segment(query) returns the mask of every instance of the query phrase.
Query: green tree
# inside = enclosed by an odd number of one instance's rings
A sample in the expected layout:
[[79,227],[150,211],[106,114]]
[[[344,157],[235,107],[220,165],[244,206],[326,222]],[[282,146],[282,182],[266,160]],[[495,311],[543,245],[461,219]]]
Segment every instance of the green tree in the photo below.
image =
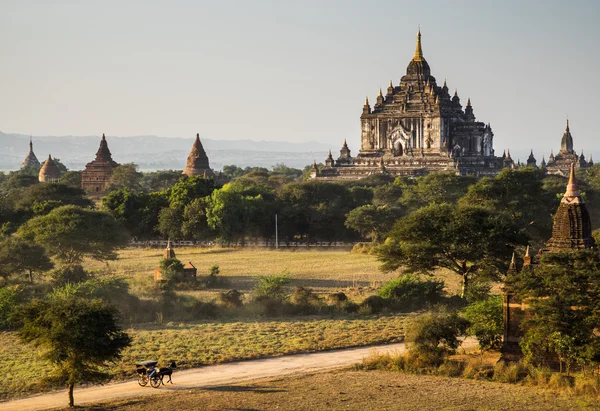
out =
[[45,248],[49,254],[65,265],[79,264],[85,257],[101,260],[116,259],[116,249],[127,244],[127,237],[115,219],[109,214],[102,212],[82,209],[74,206],[64,206],[55,209],[46,215],[35,217],[19,228],[17,235],[26,240],[36,242]]
[[182,177],[181,171],[171,170],[160,170],[162,171],[148,172],[143,173],[142,186],[145,192],[155,192],[169,189],[179,181]]
[[183,210],[179,208],[163,208],[159,213],[157,230],[161,235],[164,238],[179,240],[183,238],[182,230],[183,218]]
[[110,181],[107,185],[109,191],[117,190],[125,188],[134,191],[139,191],[142,187],[141,183],[142,181],[143,175],[140,171],[139,173],[137,164],[133,163],[125,163],[114,168]]
[[415,209],[432,204],[438,204],[447,203],[454,204],[463,196],[467,193],[468,187],[476,181],[473,177],[468,177],[458,176],[453,173],[434,173],[423,177],[418,177],[415,182],[401,184],[402,192],[402,197],[400,201],[406,206]]
[[502,339],[504,327],[503,320],[503,303],[501,295],[492,296],[487,299],[475,302],[466,307],[464,311],[464,316],[470,323],[469,327],[471,334],[475,335],[478,341],[482,356],[485,351],[501,348],[502,343]]
[[503,214],[495,212],[479,207],[458,207],[447,204],[426,206],[399,220],[383,245],[377,247],[376,252],[384,270],[392,271],[404,266],[404,272],[430,273],[439,268],[446,268],[461,276],[462,280],[461,298],[465,296],[470,278],[482,274],[498,276],[506,271],[515,245],[525,243],[527,238],[518,227]]
[[108,212],[127,229],[129,233],[133,236],[145,238],[151,238],[157,235],[158,217],[160,210],[169,206],[167,193],[163,192],[158,192],[146,194],[141,192],[133,192],[127,189],[114,190],[102,198],[102,208]]
[[120,358],[122,350],[131,344],[131,339],[118,325],[119,315],[116,308],[108,305],[99,299],[87,300],[66,289],[53,293],[47,301],[35,301],[26,306],[23,312],[23,327],[17,334],[23,342],[32,344],[44,350],[44,356],[54,367],[53,380],[68,386],[69,406],[74,407],[73,391],[75,384],[86,382],[106,382],[111,376],[102,370],[111,362]]
[[225,241],[234,241],[243,240],[247,237],[256,238],[270,238],[274,232],[275,196],[272,189],[265,185],[254,183],[244,178],[227,184],[212,193],[206,210],[207,222],[208,226],[217,233],[218,237]]
[[0,275],[5,279],[12,274],[21,274],[25,271],[28,275],[29,281],[33,283],[33,274],[47,271],[53,268],[53,264],[47,255],[45,250],[42,246],[29,242],[23,240],[17,237],[8,237],[0,242]]
[[398,216],[393,210],[386,206],[365,205],[356,208],[349,212],[346,216],[345,226],[358,232],[361,236],[371,238],[374,243],[381,243],[385,238],[385,236],[390,230]]
[[[465,205],[484,207],[495,212],[500,210],[510,216],[511,220],[520,227],[524,227],[530,236],[539,240],[546,239],[550,236],[552,224],[552,215],[555,211],[558,204],[555,194],[544,189],[544,172],[538,169],[525,168],[514,170],[505,168],[494,178],[482,178],[469,187],[468,193],[460,200],[460,204]],[[560,191],[564,193],[564,182]]]
[[214,179],[207,179],[201,176],[192,176],[190,177],[183,177],[169,190],[169,206],[172,208],[182,208],[189,204],[193,199],[205,197],[211,195],[214,189]]
[[597,327],[600,322],[600,256],[597,250],[581,250],[576,253],[568,252],[543,254],[540,261],[533,270],[525,269],[515,276],[507,279],[509,286],[522,300],[526,300],[529,307],[526,318],[522,325],[524,332],[521,345],[527,360],[539,364],[546,363],[549,353],[555,353],[568,368],[575,361],[585,368],[600,364],[600,337],[597,332]]
[[72,171],[68,171],[62,175],[61,176],[59,180],[59,183],[70,187],[77,188],[81,188],[81,171],[76,171],[70,170]]
[[183,221],[181,227],[182,235],[186,238],[197,240],[204,240],[214,238],[214,233],[208,225],[207,216],[207,207],[209,206],[210,198],[206,197],[207,198],[198,198],[193,200],[185,207],[183,215]]
[[[91,207],[93,204],[84,191],[79,187],[73,187],[61,184],[38,184],[18,190],[12,191],[9,196],[13,198],[15,207],[30,213],[41,214],[45,214],[58,206],[65,205],[73,205],[84,208]],[[34,212],[37,207],[38,212]]]

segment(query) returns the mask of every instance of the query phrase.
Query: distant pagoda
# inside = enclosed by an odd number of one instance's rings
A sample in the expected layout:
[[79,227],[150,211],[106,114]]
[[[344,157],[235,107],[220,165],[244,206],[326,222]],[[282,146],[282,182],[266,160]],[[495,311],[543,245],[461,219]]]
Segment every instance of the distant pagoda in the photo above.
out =
[[100,195],[104,193],[107,185],[110,181],[113,171],[119,164],[114,161],[106,141],[105,135],[103,134],[95,159],[91,162],[86,164],[85,170],[82,173],[82,188],[90,195]]
[[44,183],[57,183],[61,176],[60,170],[53,159],[52,160],[51,155],[48,155],[48,159],[44,163],[39,172],[38,178],[39,182]]
[[29,151],[22,164],[21,167],[22,171],[23,169],[32,168],[36,168],[40,166],[40,163],[37,158],[33,151],[33,145],[32,140],[30,135],[29,150]]
[[575,164],[571,163],[570,174],[567,189],[554,216],[552,236],[546,245],[547,251],[553,252],[586,249],[594,246],[594,240],[592,237],[592,228],[589,214],[584,202],[579,192],[577,182],[575,176]]
[[588,163],[585,159],[583,152],[579,155],[576,154],[573,145],[573,138],[570,131],[569,121],[567,118],[566,128],[561,140],[561,147],[559,152],[555,155],[551,154],[546,165],[547,174],[553,174],[565,176],[569,173],[572,164],[574,164],[575,168],[586,168],[592,166],[593,164]]
[[188,156],[186,166],[182,173],[189,176],[196,176],[198,175],[206,177],[215,177],[214,172],[210,169],[209,162],[207,155],[200,141],[199,135],[198,133]]

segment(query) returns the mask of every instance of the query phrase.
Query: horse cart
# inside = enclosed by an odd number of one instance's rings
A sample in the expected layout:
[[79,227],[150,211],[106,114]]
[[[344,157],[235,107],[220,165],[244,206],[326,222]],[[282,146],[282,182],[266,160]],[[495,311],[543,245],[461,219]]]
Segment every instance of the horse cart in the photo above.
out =
[[158,361],[150,360],[152,361],[146,361],[136,364],[136,371],[138,375],[138,384],[141,386],[146,386],[149,382],[152,388],[158,388],[161,384],[164,385],[164,377],[168,376],[168,382],[173,384],[171,378],[173,371],[176,367],[176,363],[172,362],[168,367],[163,367],[157,368]]

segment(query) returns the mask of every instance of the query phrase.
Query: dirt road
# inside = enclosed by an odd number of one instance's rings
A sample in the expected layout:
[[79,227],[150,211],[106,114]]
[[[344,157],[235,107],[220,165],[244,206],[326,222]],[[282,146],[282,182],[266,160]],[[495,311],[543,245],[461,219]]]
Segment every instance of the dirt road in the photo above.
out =
[[[316,353],[292,355],[265,359],[235,362],[177,372],[173,376],[174,385],[169,384],[156,389],[149,387],[140,387],[136,381],[130,381],[86,388],[76,389],[74,393],[75,403],[79,405],[96,402],[158,394],[162,392],[214,386],[258,379],[268,378],[294,374],[301,374],[346,367],[359,362],[372,353],[404,352],[406,347],[403,343],[380,346],[354,348]],[[66,391],[59,391],[8,402],[0,403],[0,411],[7,410],[27,411],[32,410],[43,410],[66,406],[68,402]],[[468,349],[476,346],[476,341],[468,338],[463,344],[463,348]]]

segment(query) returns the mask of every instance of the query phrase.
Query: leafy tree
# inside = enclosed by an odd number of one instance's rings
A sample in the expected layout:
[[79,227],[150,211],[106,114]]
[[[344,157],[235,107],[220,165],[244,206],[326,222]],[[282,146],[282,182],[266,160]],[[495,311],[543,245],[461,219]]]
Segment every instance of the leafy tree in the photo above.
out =
[[38,211],[36,214],[46,213],[61,205],[74,205],[80,207],[91,207],[93,204],[84,191],[79,187],[73,187],[61,184],[37,184],[32,186],[11,192],[9,196],[14,198],[16,208],[28,211],[32,210],[37,207]]
[[53,379],[68,386],[69,407],[74,407],[73,390],[76,383],[103,382],[109,380],[111,376],[102,370],[109,363],[120,358],[122,350],[131,344],[131,339],[118,325],[119,315],[117,309],[108,305],[99,299],[88,300],[75,295],[67,289],[53,293],[48,300],[31,302],[23,311],[23,327],[17,334],[24,343],[31,343],[45,351],[44,356],[54,367]]
[[74,206],[64,206],[55,209],[46,215],[35,217],[19,228],[17,235],[26,240],[36,242],[45,248],[49,254],[64,264],[69,265],[80,263],[86,257],[101,260],[116,259],[115,249],[128,243],[127,238],[118,223],[111,215],[106,213],[78,208]]
[[[552,224],[552,215],[556,209],[557,203],[554,198],[555,194],[544,190],[544,174],[542,170],[527,168],[514,170],[505,168],[494,178],[482,178],[470,187],[467,194],[460,201],[461,205],[481,206],[493,211],[501,210],[508,215],[515,224],[526,229],[529,235],[537,239],[546,239],[550,236]],[[564,192],[564,182],[560,192]]]
[[208,225],[207,216],[207,208],[209,205],[210,197],[198,198],[191,201],[185,208],[183,214],[183,221],[181,226],[181,230],[184,237],[196,240],[203,240],[215,237],[214,233]]
[[173,284],[183,281],[184,277],[184,266],[181,261],[175,258],[168,259],[161,259],[159,267],[160,271],[163,276],[168,283]]
[[110,181],[107,185],[109,191],[117,190],[125,188],[134,191],[139,191],[142,187],[141,183],[142,181],[143,175],[140,171],[139,173],[137,164],[133,163],[125,163],[114,168]]
[[81,171],[76,171],[70,170],[60,176],[59,183],[70,187],[78,188],[81,188]]
[[169,238],[175,240],[179,240],[183,238],[182,230],[183,218],[183,210],[179,208],[163,208],[159,213],[157,231],[161,234],[163,238]]
[[225,185],[212,193],[206,212],[208,226],[224,241],[232,241],[243,240],[247,236],[255,238],[270,238],[274,232],[273,220],[275,213],[275,197],[271,187],[251,182],[244,178]]
[[146,194],[139,192],[133,192],[125,188],[126,189],[116,190],[111,192],[102,198],[102,208],[108,212],[127,229],[130,234],[137,237],[150,238],[159,234],[155,229],[158,225],[158,216],[161,209],[168,207],[169,203],[167,193],[163,192],[159,192]]
[[223,173],[230,177],[234,178],[235,177],[240,177],[244,175],[245,174],[244,169],[235,165],[225,165],[223,168]]
[[33,284],[33,274],[43,272],[51,269],[53,265],[46,253],[45,249],[39,245],[28,242],[16,237],[8,237],[0,242],[0,276],[6,279],[10,274],[20,274],[27,271],[29,281]]
[[143,173],[142,185],[143,189],[147,192],[154,192],[159,191],[166,190],[170,188],[178,182],[182,177],[181,171],[171,170],[161,170],[163,171],[149,172]]
[[383,285],[379,290],[378,295],[383,298],[391,301],[396,308],[407,310],[412,310],[435,304],[442,300],[443,292],[445,285],[443,281],[429,280],[422,280],[419,276],[413,275],[405,275],[399,278],[391,280]]
[[29,174],[22,172],[16,172],[11,174],[9,179],[5,184],[5,188],[8,190],[18,188],[28,187],[34,185],[39,184],[38,176]]
[[403,266],[405,272],[429,273],[439,268],[449,269],[462,277],[462,286],[461,297],[465,296],[470,278],[479,274],[496,275],[505,272],[516,244],[524,244],[527,238],[515,224],[502,214],[479,207],[459,207],[443,204],[424,207],[399,220],[395,225],[385,243],[377,248],[376,252],[382,264],[382,269],[391,271]]
[[280,174],[292,177],[300,177],[302,174],[302,170],[293,168],[291,168],[282,163],[279,163],[274,166],[273,165],[272,172],[274,174]]
[[402,196],[402,188],[398,185],[392,183],[378,186],[373,189],[373,205],[380,206],[397,207],[399,200]]
[[539,263],[533,270],[525,269],[515,276],[507,279],[509,285],[519,298],[526,299],[529,307],[527,316],[521,327],[525,332],[520,343],[527,360],[538,364],[547,362],[548,353],[554,353],[569,368],[572,363],[576,361],[583,367],[589,367],[600,363],[600,337],[597,332],[597,326],[600,322],[600,256],[596,250],[583,250],[576,253],[551,253],[543,254]]
[[214,179],[206,179],[201,176],[192,176],[190,177],[183,177],[170,189],[169,196],[169,206],[172,208],[182,208],[189,204],[193,199],[205,197],[211,195],[214,189]]
[[402,191],[402,195],[401,202],[408,207],[415,209],[431,204],[437,204],[448,203],[453,204],[457,202],[462,196],[466,194],[469,187],[476,180],[472,177],[468,177],[458,176],[453,173],[435,173],[422,177],[418,177],[415,182],[408,184],[405,183],[401,185]]
[[482,356],[484,351],[501,348],[502,342],[502,338],[504,329],[503,318],[503,304],[501,296],[496,295],[488,298],[471,304],[465,308],[464,315],[470,324],[469,327],[471,333],[477,337]]
[[349,212],[346,216],[345,226],[358,232],[364,237],[371,238],[373,242],[378,243],[383,241],[386,235],[390,230],[398,215],[391,209],[386,206],[365,205],[357,208]]

